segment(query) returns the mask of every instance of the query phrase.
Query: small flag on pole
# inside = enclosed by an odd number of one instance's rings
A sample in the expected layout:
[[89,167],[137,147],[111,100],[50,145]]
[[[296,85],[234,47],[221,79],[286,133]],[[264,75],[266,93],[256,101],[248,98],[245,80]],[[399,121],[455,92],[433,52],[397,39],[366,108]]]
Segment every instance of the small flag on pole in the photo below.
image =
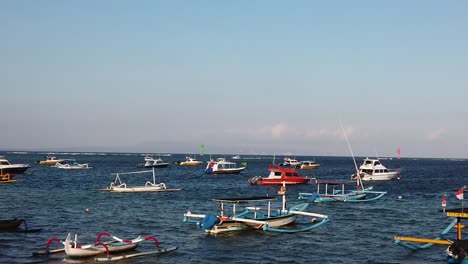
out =
[[444,207],[445,209],[446,205],[446,195],[444,194],[442,198],[442,207]]
[[461,188],[456,192],[456,196],[459,200],[463,200],[464,198],[464,189],[463,187]]

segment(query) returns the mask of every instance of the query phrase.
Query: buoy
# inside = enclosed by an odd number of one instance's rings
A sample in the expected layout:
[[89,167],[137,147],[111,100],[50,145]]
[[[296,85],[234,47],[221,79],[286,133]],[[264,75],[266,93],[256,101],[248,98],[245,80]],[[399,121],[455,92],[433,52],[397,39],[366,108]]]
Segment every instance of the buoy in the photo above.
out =
[[91,209],[90,211],[90,208],[85,208],[85,212],[88,213],[90,213]]

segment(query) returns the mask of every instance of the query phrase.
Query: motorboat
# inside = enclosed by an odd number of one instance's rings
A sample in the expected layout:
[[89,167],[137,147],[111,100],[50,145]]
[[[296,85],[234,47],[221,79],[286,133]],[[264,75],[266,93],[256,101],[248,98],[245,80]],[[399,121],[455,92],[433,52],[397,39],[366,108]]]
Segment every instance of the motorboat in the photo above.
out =
[[[358,168],[359,177],[364,181],[373,181],[390,180],[396,177],[401,171],[395,170],[390,170],[385,167],[378,159],[373,159],[365,158],[362,165]],[[355,172],[351,177],[352,180],[356,180],[358,175]]]
[[63,159],[59,159],[53,155],[49,154],[46,158],[46,160],[40,160],[36,161],[37,164],[42,165],[54,165],[58,163],[63,163],[66,161]]
[[298,168],[302,170],[314,170],[320,167],[320,164],[319,164],[314,161],[301,161],[299,165],[297,165],[297,169]]
[[78,163],[74,160],[64,160],[64,162],[67,161],[73,161],[70,163],[56,163],[54,167],[61,169],[70,170],[88,169],[89,169],[93,168],[88,165],[90,164],[84,163],[82,164]]
[[8,160],[1,156],[0,157],[0,170],[5,174],[21,174],[31,167],[30,165],[26,164],[11,164]]
[[144,168],[164,168],[168,166],[170,164],[166,162],[159,158],[155,159],[152,157],[148,155],[146,155],[144,159],[146,163],[137,165],[137,167]]
[[299,174],[295,168],[285,168],[281,166],[272,164],[267,167],[270,172],[269,176],[267,177],[256,176],[249,179],[249,183],[255,185],[255,184],[262,185],[280,185],[284,183],[288,185],[303,184],[307,184],[311,179],[307,177],[299,175]]
[[298,160],[289,158],[287,157],[285,157],[284,160],[284,162],[278,165],[285,167],[295,167],[301,164],[300,163]]
[[[285,199],[286,189],[284,182],[277,194],[282,196],[282,208],[272,208],[271,201],[276,200],[276,197],[267,196],[261,197],[253,197],[231,198],[213,199],[213,201],[220,203],[220,215],[208,214],[196,214],[189,211],[184,214],[184,222],[196,223],[208,234],[214,235],[247,230],[263,229],[265,231],[285,233],[291,233],[304,232],[315,228],[329,221],[328,216],[321,214],[307,212],[309,203],[303,203],[286,208],[286,197]],[[293,229],[285,227],[294,223],[299,216],[312,217],[308,224],[304,228],[296,225]],[[265,207],[253,206],[247,206],[242,212],[237,212],[237,205],[248,203],[255,203],[262,202],[267,203]],[[225,205],[232,205],[232,213],[226,212]]]
[[199,161],[194,158],[187,156],[185,161],[180,161],[176,162],[176,164],[184,166],[197,166],[202,164],[202,161]]
[[241,159],[241,156],[240,155],[236,155],[231,158],[232,159],[236,159],[237,160]]
[[239,167],[235,162],[231,162],[227,161],[223,158],[219,158],[215,161],[211,160],[212,161],[209,161],[205,170],[206,175],[207,174],[237,174],[246,169],[246,163],[241,164],[244,166]]

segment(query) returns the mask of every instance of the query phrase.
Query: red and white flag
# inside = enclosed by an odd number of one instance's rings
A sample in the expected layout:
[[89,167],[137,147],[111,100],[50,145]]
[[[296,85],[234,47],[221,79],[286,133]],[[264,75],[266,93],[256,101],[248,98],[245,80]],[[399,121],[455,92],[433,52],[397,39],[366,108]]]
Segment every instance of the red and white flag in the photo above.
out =
[[442,207],[444,207],[445,209],[446,205],[446,195],[444,194],[442,198]]
[[464,198],[464,188],[460,188],[456,193],[456,197],[460,200],[463,200]]

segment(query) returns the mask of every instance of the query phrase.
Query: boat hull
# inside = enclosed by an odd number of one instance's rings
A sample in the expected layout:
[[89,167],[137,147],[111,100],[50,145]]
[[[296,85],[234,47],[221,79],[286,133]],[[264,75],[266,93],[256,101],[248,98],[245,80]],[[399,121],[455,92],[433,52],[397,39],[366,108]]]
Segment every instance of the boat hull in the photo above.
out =
[[65,162],[64,160],[55,160],[53,161],[37,161],[36,163],[40,165],[56,165],[57,163],[61,164]]
[[[69,258],[85,258],[107,253],[106,248],[101,245],[96,246],[92,245],[85,245],[77,247],[73,247],[74,242],[70,238],[70,234],[65,241],[65,252]],[[109,253],[114,253],[128,251],[136,249],[140,243],[128,243],[115,241],[106,245]]]
[[0,230],[11,229],[15,229],[19,227],[24,221],[23,219],[18,219],[14,218],[12,219],[0,219]]
[[184,166],[198,166],[202,164],[202,162],[180,162],[179,165]]
[[361,177],[361,180],[366,181],[382,181],[391,180],[398,176],[398,172],[390,172],[388,173],[383,173],[371,175],[366,173]]
[[0,166],[1,172],[4,174],[22,174],[31,167],[28,165],[19,165],[15,166],[11,165],[9,166]]
[[291,178],[281,179],[272,179],[264,178],[257,182],[256,184],[261,185],[281,185],[284,183],[287,185],[291,185],[306,184],[311,180],[307,178],[297,177],[298,178],[289,177]]
[[235,169],[228,169],[214,170],[211,172],[205,172],[208,174],[238,174],[242,172],[246,168],[237,168]]

